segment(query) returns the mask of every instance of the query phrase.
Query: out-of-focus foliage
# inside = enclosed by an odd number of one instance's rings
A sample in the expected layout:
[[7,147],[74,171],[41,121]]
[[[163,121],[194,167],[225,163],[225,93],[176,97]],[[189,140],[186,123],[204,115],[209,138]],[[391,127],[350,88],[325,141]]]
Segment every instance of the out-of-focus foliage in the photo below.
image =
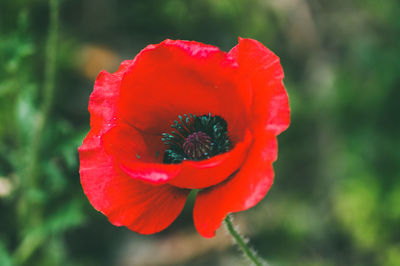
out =
[[[114,227],[90,206],[81,189],[79,179],[77,149],[89,128],[87,105],[95,76],[103,67],[113,73],[122,59],[130,59],[147,44],[159,42],[166,38],[195,40],[216,45],[227,51],[236,44],[238,36],[254,38],[262,42],[279,55],[286,74],[285,82],[290,98],[292,110],[292,124],[288,131],[279,137],[279,161],[275,163],[276,175],[275,184],[265,199],[253,209],[235,216],[255,248],[274,265],[400,265],[400,105],[400,2],[396,0],[317,1],[313,0],[135,0],[79,0],[61,1],[57,47],[55,92],[49,99],[44,87],[50,13],[48,0],[5,0],[0,3],[0,265],[241,265],[243,262],[226,240],[204,240],[195,234],[191,218],[191,199],[179,219],[166,232],[153,236],[141,236],[122,228]],[[50,111],[47,115],[43,107],[45,100],[50,99]],[[45,125],[39,130],[44,116]]]

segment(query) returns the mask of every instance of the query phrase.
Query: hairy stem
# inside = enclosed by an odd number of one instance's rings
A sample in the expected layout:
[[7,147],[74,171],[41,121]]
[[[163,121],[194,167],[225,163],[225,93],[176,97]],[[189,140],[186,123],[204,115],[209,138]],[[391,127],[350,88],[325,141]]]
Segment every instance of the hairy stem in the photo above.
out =
[[244,239],[240,234],[234,227],[231,220],[230,216],[229,215],[225,218],[224,222],[226,226],[227,229],[234,239],[244,254],[254,265],[259,266],[268,265],[265,261],[258,256],[257,255],[255,251],[249,247]]

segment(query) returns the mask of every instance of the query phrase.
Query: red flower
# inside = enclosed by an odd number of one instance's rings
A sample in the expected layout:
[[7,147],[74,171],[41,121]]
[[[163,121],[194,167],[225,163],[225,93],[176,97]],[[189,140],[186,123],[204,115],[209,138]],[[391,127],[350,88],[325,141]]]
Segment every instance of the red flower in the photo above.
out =
[[149,45],[132,60],[124,61],[117,72],[110,74],[103,71],[97,78],[89,103],[91,118],[91,129],[80,148],[80,172],[83,189],[94,208],[106,215],[112,224],[119,226],[123,225],[138,233],[149,234],[158,232],[169,226],[179,214],[191,189],[201,189],[197,195],[193,213],[195,226],[203,237],[212,237],[224,218],[229,213],[245,210],[255,205],[265,196],[273,181],[272,163],[277,159],[277,145],[276,136],[289,126],[289,110],[287,94],[282,83],[283,73],[278,57],[260,43],[251,39],[239,39],[239,44],[227,54],[216,47],[192,41],[176,41],[168,40],[156,45]]

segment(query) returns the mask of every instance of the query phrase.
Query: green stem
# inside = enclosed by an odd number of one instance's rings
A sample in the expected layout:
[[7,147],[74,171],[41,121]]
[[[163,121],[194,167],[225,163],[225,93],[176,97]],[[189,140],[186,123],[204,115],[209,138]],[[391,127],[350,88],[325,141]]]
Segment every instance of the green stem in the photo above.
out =
[[[43,87],[42,102],[36,119],[36,123],[33,132],[29,145],[27,156],[28,160],[26,170],[24,177],[24,189],[36,189],[40,183],[40,178],[38,165],[40,156],[40,150],[44,137],[45,129],[52,105],[55,87],[56,60],[59,16],[59,0],[49,0],[50,16],[48,37],[46,45],[46,59],[44,69],[44,82]],[[37,204],[36,202],[32,202],[29,200],[23,200],[29,207],[24,210],[22,216],[25,216],[25,219],[29,218],[30,225],[41,224],[41,217],[40,208],[37,206],[31,206]]]
[[28,160],[24,173],[23,188],[22,186],[23,193],[19,201],[19,220],[24,222],[24,231],[32,232],[24,235],[20,244],[17,248],[14,254],[14,259],[17,265],[25,262],[46,239],[40,231],[31,229],[41,226],[42,222],[42,207],[40,202],[32,201],[29,195],[27,195],[27,191],[31,189],[36,189],[40,183],[40,176],[38,170],[38,165],[40,157],[40,150],[47,122],[52,106],[55,87],[56,63],[58,33],[59,15],[59,0],[49,0],[50,18],[49,25],[49,29],[46,47],[43,92],[42,97],[42,101],[37,118],[37,122],[33,130],[33,132],[26,155]]
[[268,265],[264,260],[257,256],[256,252],[248,246],[246,242],[243,237],[242,237],[238,231],[236,231],[232,223],[230,216],[228,215],[225,219],[224,221],[227,229],[234,239],[244,254],[254,265],[259,266]]
[[46,60],[44,78],[42,102],[36,125],[31,142],[30,159],[30,163],[28,169],[28,173],[31,181],[35,182],[37,174],[37,163],[39,155],[40,146],[45,128],[51,108],[53,100],[55,85],[56,60],[58,32],[59,10],[59,0],[49,0],[50,10],[49,32],[46,47]]

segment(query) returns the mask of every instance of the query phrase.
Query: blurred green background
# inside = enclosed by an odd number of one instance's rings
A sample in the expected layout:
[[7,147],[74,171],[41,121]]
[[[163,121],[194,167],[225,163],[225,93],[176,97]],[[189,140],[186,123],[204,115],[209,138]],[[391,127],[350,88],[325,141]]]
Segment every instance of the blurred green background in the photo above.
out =
[[121,60],[133,58],[147,44],[159,42],[167,38],[195,40],[215,45],[226,51],[236,45],[238,36],[258,39],[279,55],[286,74],[285,82],[290,98],[293,119],[290,128],[279,137],[279,160],[275,163],[276,177],[274,185],[264,200],[251,210],[234,215],[235,222],[250,239],[254,248],[273,265],[400,265],[400,2],[396,0],[319,0],[118,0],[61,0],[57,8],[57,0],[22,0],[0,0],[0,265],[118,265],[243,265],[247,264],[222,229],[214,239],[202,239],[194,230],[190,202],[175,223],[161,234],[142,236],[123,228],[112,226],[105,217],[93,209],[84,195],[79,182],[77,149],[89,129],[88,99],[96,76],[103,68],[113,73]]

